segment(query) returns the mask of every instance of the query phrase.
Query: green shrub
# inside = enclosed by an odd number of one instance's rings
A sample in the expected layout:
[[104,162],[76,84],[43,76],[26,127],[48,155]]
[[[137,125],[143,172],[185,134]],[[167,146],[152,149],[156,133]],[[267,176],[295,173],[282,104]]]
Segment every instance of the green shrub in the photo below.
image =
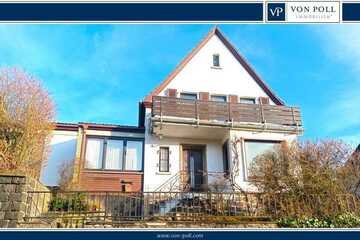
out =
[[325,219],[302,217],[304,218],[285,218],[281,219],[278,221],[278,225],[281,227],[301,228],[330,228],[334,227],[331,222]]
[[356,215],[353,213],[344,213],[331,217],[320,218],[312,217],[289,218],[282,218],[277,222],[280,227],[303,228],[349,228],[360,227],[360,216]]
[[349,228],[356,227],[360,227],[360,216],[356,215],[353,213],[345,213],[337,216],[334,220],[334,224],[336,227]]
[[68,197],[55,196],[49,203],[49,211],[66,211],[64,212],[71,211],[85,211],[88,209],[88,205],[86,203],[85,199],[85,195],[80,193],[78,193]]

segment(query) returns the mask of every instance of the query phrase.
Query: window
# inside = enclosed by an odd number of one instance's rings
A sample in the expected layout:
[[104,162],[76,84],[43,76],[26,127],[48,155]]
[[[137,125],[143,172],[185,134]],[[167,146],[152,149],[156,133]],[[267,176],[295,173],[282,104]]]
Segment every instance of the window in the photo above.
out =
[[195,93],[180,93],[180,98],[185,99],[192,100],[196,100],[197,98],[197,94]]
[[90,169],[120,170],[125,171],[129,170],[132,171],[138,171],[142,170],[143,148],[143,141],[141,140],[108,138],[106,137],[102,138],[90,137],[87,140],[86,148],[85,161],[85,168]]
[[219,54],[214,54],[213,57],[213,67],[220,67],[220,58]]
[[169,172],[169,148],[167,147],[160,147],[159,156],[159,172]]
[[126,165],[125,169],[128,170],[138,170],[138,171],[142,169],[142,154],[143,150],[142,146],[142,142],[136,141],[127,141],[126,152]]
[[124,144],[122,140],[109,140],[107,141],[106,150],[106,154],[105,169],[121,170],[122,169],[123,161],[123,146]]
[[103,139],[88,139],[87,142],[87,146],[86,157],[85,155],[86,162],[85,167],[91,169],[97,169],[102,168],[103,150],[104,143]]
[[255,98],[240,98],[240,103],[249,104],[255,104],[256,103]]
[[258,157],[270,151],[274,151],[275,150],[278,145],[279,147],[280,142],[270,141],[264,141],[250,140],[246,140],[244,144],[245,144],[245,155],[247,168],[248,172],[248,175],[252,173],[249,173],[249,172],[252,167],[252,165],[256,159]]
[[223,144],[222,148],[223,154],[223,169],[225,173],[229,173],[229,146],[228,148],[229,141],[227,141]]
[[222,95],[212,95],[211,97],[211,101],[224,102],[228,101],[227,100],[227,97]]

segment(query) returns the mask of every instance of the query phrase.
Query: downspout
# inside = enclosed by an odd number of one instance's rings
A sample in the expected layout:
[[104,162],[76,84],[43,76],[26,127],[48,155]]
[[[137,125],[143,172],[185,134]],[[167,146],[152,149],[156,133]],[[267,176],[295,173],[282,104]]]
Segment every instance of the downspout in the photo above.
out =
[[80,184],[80,176],[83,162],[84,156],[85,146],[85,135],[86,137],[85,131],[87,127],[86,125],[79,125],[78,132],[76,148],[76,152],[74,164],[73,178],[73,182],[74,186],[78,187],[82,186]]

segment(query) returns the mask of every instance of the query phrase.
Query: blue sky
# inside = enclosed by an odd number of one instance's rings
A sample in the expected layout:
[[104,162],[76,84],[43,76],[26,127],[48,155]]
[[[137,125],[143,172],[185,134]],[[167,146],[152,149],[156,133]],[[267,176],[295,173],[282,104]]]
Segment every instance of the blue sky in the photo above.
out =
[[[214,26],[197,24],[173,25],[91,25],[14,25],[0,25],[0,66],[19,66],[42,80],[56,102],[57,108],[57,120],[64,122],[93,122],[137,125],[138,102],[166,77],[181,60],[205,35]],[[304,139],[335,138],[342,139],[352,144],[360,144],[360,27],[355,25],[220,25],[221,30],[239,50],[269,85],[287,104],[301,107],[305,129]]]

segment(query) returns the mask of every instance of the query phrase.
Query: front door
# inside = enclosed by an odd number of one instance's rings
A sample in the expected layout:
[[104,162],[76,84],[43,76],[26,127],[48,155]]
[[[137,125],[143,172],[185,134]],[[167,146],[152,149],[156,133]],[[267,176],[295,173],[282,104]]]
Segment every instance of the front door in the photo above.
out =
[[183,160],[184,166],[183,170],[186,174],[186,176],[185,180],[187,184],[190,188],[190,190],[194,190],[197,191],[202,189],[204,182],[204,176],[205,178],[204,172],[203,151],[202,149],[198,148],[186,148],[184,149],[183,150]]

